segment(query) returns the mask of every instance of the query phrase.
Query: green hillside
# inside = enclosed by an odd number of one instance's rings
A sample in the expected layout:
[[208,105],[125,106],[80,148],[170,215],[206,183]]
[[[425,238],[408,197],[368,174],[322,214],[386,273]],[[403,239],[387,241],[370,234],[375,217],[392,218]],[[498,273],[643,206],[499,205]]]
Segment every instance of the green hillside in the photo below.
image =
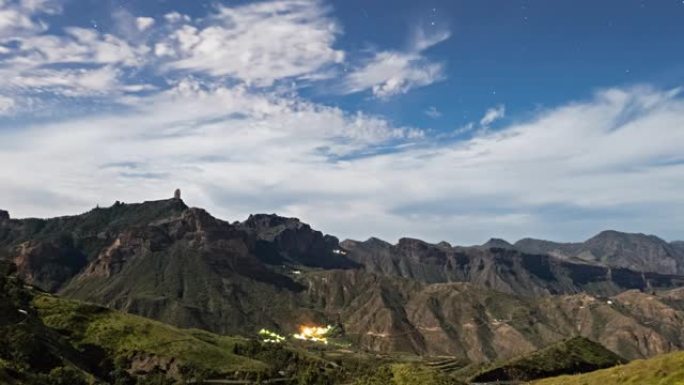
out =
[[267,344],[248,339],[222,336],[199,330],[177,328],[152,320],[77,301],[61,299],[28,286],[12,275],[14,268],[11,264],[0,263],[0,384],[60,385],[103,384],[131,385],[136,384],[173,384],[212,378],[235,380],[253,380],[275,378],[287,379],[287,383],[308,384],[331,383],[347,375],[341,367],[293,345]]
[[532,383],[535,385],[684,385],[684,352],[677,352],[645,360],[636,360],[627,364],[580,375],[555,377],[542,380]]
[[68,336],[70,341],[77,347],[93,345],[103,348],[115,359],[135,360],[144,357],[156,357],[151,361],[157,361],[162,364],[169,359],[174,359],[184,364],[219,373],[239,371],[259,372],[268,369],[268,365],[256,360],[235,354],[236,346],[249,340],[222,336],[198,330],[188,330],[180,329],[155,321],[141,317],[114,311],[94,305],[63,299],[43,294],[35,297],[33,304],[45,325]]
[[617,365],[625,362],[622,358],[599,344],[582,337],[575,337],[549,346],[527,355],[498,364],[487,365],[469,379],[473,382],[520,381],[526,381],[564,374],[571,374],[588,372]]
[[46,293],[27,285],[13,274],[15,269],[11,264],[0,262],[0,384],[20,385],[74,385],[97,384],[134,385],[156,385],[200,383],[204,380],[218,380],[233,383],[250,384],[265,380],[290,385],[349,384],[359,378],[372,378],[379,367],[391,368],[393,380],[387,384],[405,385],[416,379],[422,384],[452,384],[436,372],[420,364],[402,365],[397,358],[382,357],[337,347],[304,342],[265,343],[254,339],[223,336],[195,329],[181,329],[156,321],[83,302],[65,299]]

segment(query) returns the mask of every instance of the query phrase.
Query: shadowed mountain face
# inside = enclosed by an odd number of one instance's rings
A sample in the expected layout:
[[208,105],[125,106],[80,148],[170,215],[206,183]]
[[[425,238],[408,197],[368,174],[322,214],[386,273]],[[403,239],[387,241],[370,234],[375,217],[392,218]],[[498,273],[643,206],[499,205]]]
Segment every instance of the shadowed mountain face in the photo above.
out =
[[[345,241],[340,245],[347,251],[349,258],[363,265],[367,271],[385,275],[398,276],[429,283],[452,282],[469,282],[498,291],[525,296],[587,292],[596,294],[609,295],[632,289],[647,290],[659,287],[672,287],[684,284],[683,277],[641,272],[618,268],[611,268],[585,262],[578,263],[566,261],[542,254],[531,254],[523,253],[512,248],[488,247],[452,247],[444,243],[436,245],[413,239],[404,238],[394,245],[372,238],[365,242]],[[505,241],[493,242],[498,245]]]
[[684,301],[679,290],[653,296],[639,292],[684,286],[682,277],[559,259],[548,255],[521,252],[501,240],[493,240],[486,246],[464,248],[442,243],[435,245],[412,239],[403,239],[395,246],[374,238],[364,242],[346,241],[339,245],[337,238],[320,233],[297,219],[255,214],[242,223],[230,223],[214,218],[203,210],[187,207],[179,198],[138,204],[117,204],[75,216],[50,219],[10,219],[8,214],[0,213],[0,257],[15,262],[20,275],[34,285],[73,298],[94,302],[184,327],[195,327],[228,334],[251,334],[264,327],[290,332],[303,323],[337,323],[358,346],[374,350],[453,355],[475,361],[512,357],[578,334],[594,339],[627,358],[648,356],[684,346]]
[[333,252],[337,247],[336,239],[322,234],[295,220],[281,218],[270,226],[260,225],[253,216],[247,223],[233,225],[214,218],[201,209],[188,208],[179,198],[131,205],[118,203],[109,208],[99,208],[79,216],[42,220],[34,219],[5,221],[0,228],[0,247],[4,256],[17,264],[21,276],[31,283],[52,292],[59,292],[67,296],[99,303],[187,327],[198,327],[220,332],[251,333],[261,327],[286,324],[292,327],[298,322],[315,317],[304,311],[293,317],[292,310],[301,307],[296,302],[296,294],[305,288],[290,277],[284,264],[318,267],[344,267],[356,264]]
[[681,242],[674,242],[670,244],[653,235],[623,233],[615,231],[605,231],[582,243],[558,243],[547,241],[531,239],[524,239],[515,243],[515,248],[528,253],[547,254],[563,259],[585,261],[591,263],[599,263],[606,266],[625,268],[640,271],[655,272],[665,274],[684,274],[684,248]]
[[358,265],[342,255],[335,252],[339,250],[339,241],[336,237],[323,234],[319,231],[312,230],[310,226],[301,222],[295,218],[285,218],[274,215],[258,214],[251,216],[243,223],[239,227],[254,236],[256,240],[257,255],[265,262],[272,264],[297,264],[310,267],[333,268],[347,268],[358,267]]

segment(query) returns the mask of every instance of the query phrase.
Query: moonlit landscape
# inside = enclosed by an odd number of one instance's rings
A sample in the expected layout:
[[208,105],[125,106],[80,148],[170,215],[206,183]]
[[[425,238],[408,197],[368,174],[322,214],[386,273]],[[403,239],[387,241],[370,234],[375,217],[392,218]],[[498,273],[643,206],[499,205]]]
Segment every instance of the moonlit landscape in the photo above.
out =
[[684,108],[684,3],[680,0],[433,0],[420,2],[405,0],[0,0],[0,346],[0,385],[162,384],[435,385],[495,384],[684,385]]

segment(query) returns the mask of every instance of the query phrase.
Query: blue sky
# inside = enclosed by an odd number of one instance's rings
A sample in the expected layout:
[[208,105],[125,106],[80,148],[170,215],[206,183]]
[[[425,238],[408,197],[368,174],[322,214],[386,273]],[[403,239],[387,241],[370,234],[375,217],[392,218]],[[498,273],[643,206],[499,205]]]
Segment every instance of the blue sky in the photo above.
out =
[[527,236],[580,241],[605,228],[657,234],[669,240],[684,238],[684,151],[684,100],[680,88],[684,82],[684,7],[683,1],[360,1],[206,1],[0,0],[0,132],[0,205],[14,216],[52,216],[84,211],[96,204],[163,198],[180,186],[189,204],[204,207],[224,219],[238,220],[258,211],[298,217],[327,232],[350,238],[411,236],[463,244],[484,242],[489,236],[514,240]]

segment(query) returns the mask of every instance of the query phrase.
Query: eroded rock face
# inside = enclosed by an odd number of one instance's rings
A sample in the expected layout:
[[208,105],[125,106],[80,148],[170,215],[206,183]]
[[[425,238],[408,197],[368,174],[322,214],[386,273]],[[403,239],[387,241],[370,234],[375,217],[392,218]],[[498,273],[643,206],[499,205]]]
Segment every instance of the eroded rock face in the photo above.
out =
[[71,245],[66,245],[55,242],[48,242],[28,241],[17,246],[14,250],[13,256],[13,261],[17,268],[19,275],[24,278],[27,282],[42,288],[48,291],[55,291],[79,272],[84,267],[87,262],[86,256]]
[[163,357],[152,354],[137,352],[130,357],[130,365],[129,372],[134,375],[145,375],[151,373],[156,373],[161,372],[173,378],[180,379],[180,366],[178,361],[173,358]]
[[118,235],[110,245],[100,252],[95,260],[89,264],[85,270],[81,275],[82,278],[99,277],[109,277],[120,272],[128,261],[138,255],[151,250],[148,243],[146,246],[145,238],[139,233],[131,231]]
[[611,297],[605,297],[582,294],[528,298],[504,294],[466,283],[422,284],[410,280],[379,276],[359,271],[329,271],[308,275],[308,295],[312,303],[320,303],[331,319],[337,318],[349,336],[362,346],[372,350],[397,351],[436,355],[450,355],[476,361],[511,358],[537,349],[569,337],[580,335],[598,342],[624,357],[631,359],[645,357],[681,349],[684,345],[684,304],[677,300],[683,296],[679,290],[652,295],[636,291],[630,291]]
[[367,271],[379,274],[408,278],[428,283],[469,282],[499,291],[514,294],[528,296],[563,294],[569,294],[585,291],[596,294],[609,295],[632,289],[647,290],[654,288],[671,288],[684,284],[684,277],[666,275],[655,273],[644,273],[623,268],[611,268],[597,264],[578,261],[573,262],[555,258],[548,255],[523,253],[511,247],[448,247],[443,244],[436,245],[414,239],[402,238],[395,246],[374,238],[364,242],[352,241],[344,241],[341,245],[348,252],[347,256],[362,265]]

